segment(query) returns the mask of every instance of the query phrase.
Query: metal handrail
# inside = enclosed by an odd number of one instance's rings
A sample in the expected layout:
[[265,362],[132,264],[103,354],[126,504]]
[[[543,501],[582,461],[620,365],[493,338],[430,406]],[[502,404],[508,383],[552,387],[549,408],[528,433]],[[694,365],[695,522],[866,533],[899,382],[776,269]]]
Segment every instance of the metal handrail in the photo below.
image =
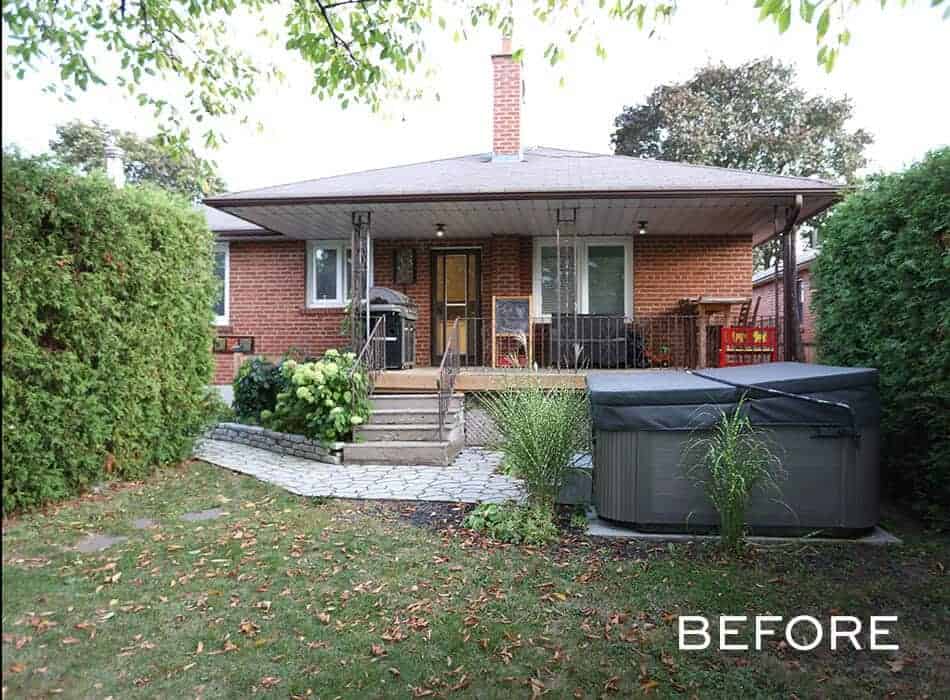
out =
[[439,370],[439,375],[437,380],[439,440],[444,440],[445,420],[454,392],[455,380],[460,371],[459,352],[459,319],[455,319],[450,333],[446,340],[445,347]]
[[[352,379],[357,371],[365,371],[367,378],[367,395],[372,395],[379,373],[385,369],[385,348],[384,317],[380,316],[374,326],[363,347],[358,354],[349,374],[351,387],[353,383]],[[354,390],[354,402],[356,398]]]

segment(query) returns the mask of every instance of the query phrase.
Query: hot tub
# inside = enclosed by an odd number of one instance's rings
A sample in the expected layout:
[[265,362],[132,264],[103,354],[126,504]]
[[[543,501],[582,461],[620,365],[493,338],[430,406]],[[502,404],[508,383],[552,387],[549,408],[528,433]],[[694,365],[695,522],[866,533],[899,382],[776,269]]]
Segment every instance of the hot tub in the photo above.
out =
[[686,447],[715,424],[722,411],[734,410],[741,396],[748,398],[744,408],[755,426],[762,428],[782,463],[785,478],[778,481],[780,494],[760,487],[753,494],[747,516],[753,533],[812,533],[853,535],[875,527],[879,517],[879,400],[877,390],[877,370],[796,363],[772,363],[689,372],[649,371],[622,373],[599,372],[588,375],[594,443],[593,501],[600,517],[629,524],[646,531],[685,532],[708,531],[717,525],[718,517],[696,479],[703,471],[690,473],[690,465],[699,453]]

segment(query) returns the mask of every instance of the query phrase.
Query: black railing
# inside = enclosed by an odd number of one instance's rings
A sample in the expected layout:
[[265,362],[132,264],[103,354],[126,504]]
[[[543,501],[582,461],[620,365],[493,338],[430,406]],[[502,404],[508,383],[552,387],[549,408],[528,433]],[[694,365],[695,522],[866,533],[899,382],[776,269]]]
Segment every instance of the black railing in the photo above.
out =
[[[383,323],[385,317],[379,317],[373,327],[365,343],[357,356],[353,366],[350,371],[350,383],[354,404],[360,397],[372,395],[379,373],[385,369],[385,335]],[[362,373],[365,377],[365,387],[355,380],[357,373]]]
[[439,370],[439,376],[437,380],[439,440],[444,440],[446,416],[453,397],[456,378],[460,370],[459,339],[460,328],[459,319],[455,319],[446,339],[444,351]]
[[590,369],[629,369],[665,367],[689,368],[697,365],[697,316],[665,314],[639,316],[635,319],[620,315],[572,314],[553,314],[548,317],[531,318],[530,334],[495,336],[493,349],[490,319],[468,317],[459,319],[459,360],[462,367],[491,366],[494,349],[495,364],[500,367],[515,368],[558,368],[567,370]]

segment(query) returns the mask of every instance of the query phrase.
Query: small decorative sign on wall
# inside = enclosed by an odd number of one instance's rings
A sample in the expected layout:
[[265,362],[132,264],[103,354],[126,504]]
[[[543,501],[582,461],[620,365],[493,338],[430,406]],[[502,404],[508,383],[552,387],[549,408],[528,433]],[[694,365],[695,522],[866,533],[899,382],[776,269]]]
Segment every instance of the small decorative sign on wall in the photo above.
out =
[[397,284],[412,284],[416,282],[416,252],[414,248],[410,247],[397,249],[394,253],[394,282]]

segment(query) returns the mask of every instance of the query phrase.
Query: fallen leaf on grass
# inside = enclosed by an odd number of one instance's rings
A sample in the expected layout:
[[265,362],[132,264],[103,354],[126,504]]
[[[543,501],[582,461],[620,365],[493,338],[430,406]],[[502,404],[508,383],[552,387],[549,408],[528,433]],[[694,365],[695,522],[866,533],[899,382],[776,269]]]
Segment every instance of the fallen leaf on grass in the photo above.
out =
[[383,646],[378,644],[372,644],[371,647],[371,652],[374,657],[380,657],[385,656],[387,652]]
[[281,679],[278,677],[266,676],[268,677],[263,677],[260,681],[260,685],[265,688],[272,688],[280,683]]
[[246,636],[251,637],[255,636],[259,632],[260,628],[259,626],[248,620],[243,620],[240,624],[240,632]]
[[907,664],[907,660],[902,657],[897,658],[889,660],[886,663],[892,673],[898,673],[902,671]]
[[26,666],[21,663],[15,663],[10,666],[9,671],[12,673],[21,673],[26,670]]
[[81,641],[77,638],[73,637],[66,637],[61,640],[61,643],[65,645],[70,645],[77,644]]

